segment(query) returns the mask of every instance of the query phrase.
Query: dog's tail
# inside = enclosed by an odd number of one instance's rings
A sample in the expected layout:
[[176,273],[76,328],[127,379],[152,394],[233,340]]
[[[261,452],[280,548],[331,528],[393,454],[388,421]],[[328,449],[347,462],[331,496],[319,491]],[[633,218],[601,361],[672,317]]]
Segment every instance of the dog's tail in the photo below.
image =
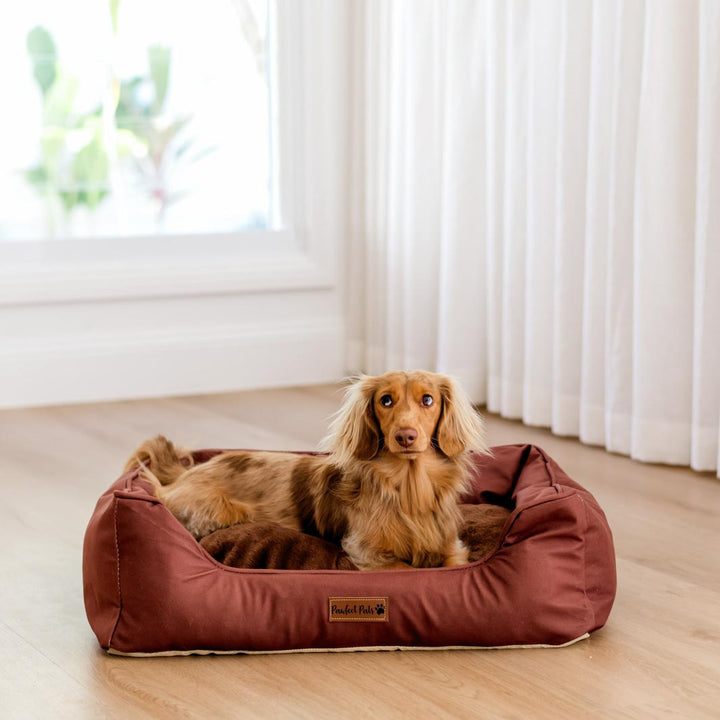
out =
[[177,447],[161,434],[142,443],[131,456],[125,464],[124,473],[140,465],[143,477],[162,486],[171,484],[194,463],[191,452],[185,449]]

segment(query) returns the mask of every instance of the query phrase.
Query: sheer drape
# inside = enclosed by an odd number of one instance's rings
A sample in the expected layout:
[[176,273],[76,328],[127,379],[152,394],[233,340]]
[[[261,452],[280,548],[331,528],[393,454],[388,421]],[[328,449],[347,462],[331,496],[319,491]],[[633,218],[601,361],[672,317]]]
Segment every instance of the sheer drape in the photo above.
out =
[[720,404],[720,42],[720,4],[712,0],[653,1],[525,0],[370,0],[355,9],[354,133],[356,161],[349,300],[352,308],[351,353],[355,366],[371,373],[399,367],[434,368],[456,374],[478,402],[486,402],[490,410],[649,461],[689,464],[698,469],[717,469]]

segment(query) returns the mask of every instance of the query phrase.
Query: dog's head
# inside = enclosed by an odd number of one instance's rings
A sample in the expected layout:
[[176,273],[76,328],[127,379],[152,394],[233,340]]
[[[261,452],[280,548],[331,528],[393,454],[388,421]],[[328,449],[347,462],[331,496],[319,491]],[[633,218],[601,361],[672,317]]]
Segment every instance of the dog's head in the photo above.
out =
[[370,460],[384,450],[404,459],[414,459],[425,453],[438,451],[449,457],[455,457],[469,450],[487,452],[482,420],[456,382],[447,376],[420,371],[408,372],[393,372],[374,377],[362,376],[349,387],[344,402],[333,423],[325,445],[343,464],[355,460]]

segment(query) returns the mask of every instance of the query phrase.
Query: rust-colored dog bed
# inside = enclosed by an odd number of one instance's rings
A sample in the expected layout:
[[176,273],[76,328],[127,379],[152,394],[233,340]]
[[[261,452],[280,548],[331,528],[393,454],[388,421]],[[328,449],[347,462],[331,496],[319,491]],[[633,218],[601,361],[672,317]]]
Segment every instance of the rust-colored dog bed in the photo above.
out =
[[[198,543],[154,495],[135,470],[119,478],[99,500],[86,531],[83,560],[85,606],[90,623],[102,648],[118,654],[162,654],[439,647],[557,646],[570,643],[605,625],[616,591],[615,559],[611,533],[604,515],[593,496],[564,473],[553,460],[537,447],[514,445],[494,448],[492,457],[477,455],[471,493],[463,499],[463,537],[477,560],[461,567],[363,572],[354,570],[342,553],[317,538],[302,539],[279,528],[240,526],[215,533]],[[292,557],[291,567],[329,567],[338,569],[257,569],[281,562]],[[219,451],[198,451],[195,461],[204,462]]]

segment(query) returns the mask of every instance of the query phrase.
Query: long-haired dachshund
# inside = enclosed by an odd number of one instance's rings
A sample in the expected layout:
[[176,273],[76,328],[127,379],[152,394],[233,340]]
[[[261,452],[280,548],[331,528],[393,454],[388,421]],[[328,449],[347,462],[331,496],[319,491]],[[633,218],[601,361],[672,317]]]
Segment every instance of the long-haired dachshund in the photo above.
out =
[[126,471],[141,464],[141,475],[155,485],[157,496],[197,539],[221,528],[247,521],[271,522],[339,542],[352,561],[361,569],[450,566],[468,563],[467,549],[458,538],[458,497],[465,487],[470,452],[487,452],[482,419],[451,377],[417,371],[389,373],[378,377],[361,377],[349,387],[343,404],[332,424],[324,445],[329,454],[313,456],[279,452],[229,451],[195,466],[190,452],[175,447],[161,435],[145,442],[128,460]]

